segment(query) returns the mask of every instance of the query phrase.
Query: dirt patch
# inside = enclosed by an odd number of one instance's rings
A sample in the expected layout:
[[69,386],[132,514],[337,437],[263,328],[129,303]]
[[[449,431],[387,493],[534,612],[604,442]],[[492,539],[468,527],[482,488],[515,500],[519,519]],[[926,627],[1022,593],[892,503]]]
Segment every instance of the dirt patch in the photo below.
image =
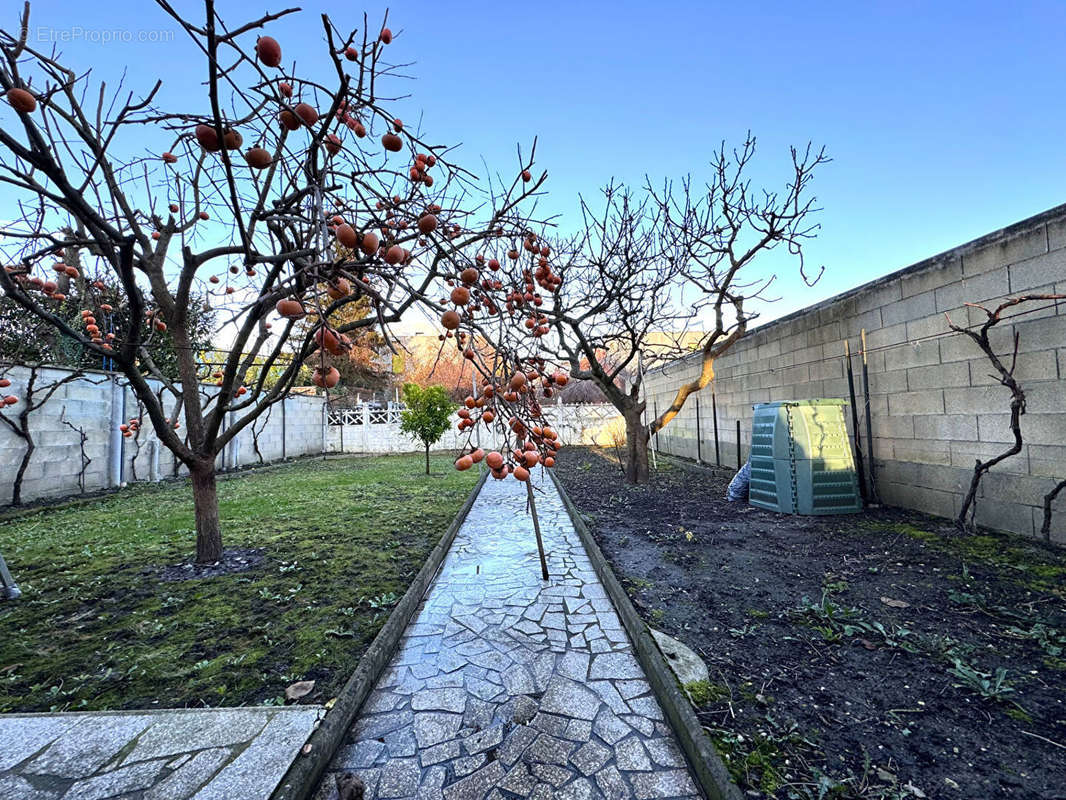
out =
[[711,670],[710,682],[687,687],[702,722],[742,789],[753,798],[1066,798],[1066,553],[1003,534],[960,536],[947,521],[892,508],[851,516],[797,518],[724,501],[728,480],[663,464],[647,486],[626,486],[617,465],[602,452],[571,449],[562,460],[558,474],[645,621],[700,652]]
[[224,550],[222,560],[209,564],[186,563],[144,570],[143,575],[154,576],[162,582],[169,582],[201,579],[245,572],[256,568],[263,563],[265,556],[263,548],[233,548]]

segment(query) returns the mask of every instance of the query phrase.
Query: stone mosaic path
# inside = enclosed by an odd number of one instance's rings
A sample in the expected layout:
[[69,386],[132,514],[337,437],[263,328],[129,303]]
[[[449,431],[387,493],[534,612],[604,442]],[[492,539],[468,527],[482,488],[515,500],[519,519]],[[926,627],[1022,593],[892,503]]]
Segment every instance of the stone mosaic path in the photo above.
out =
[[318,706],[286,708],[209,709],[133,712],[0,715],[0,797],[4,800],[90,800],[121,797],[125,800],[267,800],[324,712]]
[[350,771],[366,782],[365,800],[404,798],[456,800],[546,798],[694,798],[699,796],[685,762],[612,605],[594,571],[556,490],[546,475],[534,475],[538,505],[552,579],[542,583],[524,486],[515,480],[488,481],[475,502],[418,613],[399,644],[398,650],[356,719],[315,796],[316,800],[337,800],[336,773]]

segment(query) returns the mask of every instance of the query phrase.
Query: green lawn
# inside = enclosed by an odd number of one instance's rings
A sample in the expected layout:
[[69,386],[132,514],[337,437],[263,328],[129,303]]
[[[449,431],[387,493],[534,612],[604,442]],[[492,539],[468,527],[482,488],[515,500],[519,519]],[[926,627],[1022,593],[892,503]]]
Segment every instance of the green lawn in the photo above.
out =
[[219,495],[225,547],[262,549],[262,562],[246,572],[191,580],[161,580],[162,568],[190,560],[195,544],[191,491],[187,483],[132,488],[87,504],[0,521],[0,548],[24,594],[18,602],[0,601],[0,712],[243,705],[281,702],[286,685],[311,678],[318,682],[310,701],[323,701],[337,693],[477,481],[475,471],[456,473],[447,457],[434,457],[433,476],[423,475],[423,455],[301,462],[219,481]]

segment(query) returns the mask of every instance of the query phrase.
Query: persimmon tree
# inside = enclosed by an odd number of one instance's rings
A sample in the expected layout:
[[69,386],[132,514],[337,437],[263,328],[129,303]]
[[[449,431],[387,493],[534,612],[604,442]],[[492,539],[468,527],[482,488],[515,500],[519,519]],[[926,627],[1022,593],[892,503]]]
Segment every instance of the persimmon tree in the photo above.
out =
[[[92,72],[66,64],[61,53],[28,42],[29,3],[14,33],[0,30],[0,180],[12,202],[1,250],[7,265],[0,273],[0,290],[15,303],[94,355],[109,357],[133,390],[155,435],[191,473],[199,562],[214,562],[223,555],[214,464],[223,447],[287,394],[309,357],[316,357],[312,381],[328,391],[340,380],[332,359],[344,357],[352,334],[396,321],[414,304],[436,305],[437,284],[465,270],[482,243],[512,236],[534,224],[522,211],[545,179],[513,181],[503,192],[486,188],[453,159],[450,148],[429,143],[391,110],[400,99],[385,92],[398,70],[385,59],[394,36],[386,24],[372,24],[365,15],[349,30],[321,16],[325,68],[305,70],[270,34],[295,8],[228,25],[206,0],[200,20],[182,15],[166,0],[156,4],[190,40],[198,59],[175,72],[199,95],[189,108],[162,107],[161,81],[138,92],[92,83]],[[109,283],[89,283],[80,322],[58,314],[52,270],[72,248],[82,252],[113,282],[129,312],[127,323],[107,336],[96,323]],[[204,364],[191,335],[191,309],[197,294],[205,294],[231,337],[223,364]],[[151,367],[162,334],[169,333],[175,351],[177,379]],[[334,324],[346,305],[368,302],[371,313]],[[517,167],[530,175],[533,151]]]
[[442,385],[433,385],[424,388],[410,382],[403,386],[403,399],[406,407],[402,413],[400,427],[402,431],[416,438],[423,444],[425,452],[425,474],[430,475],[430,448],[449,430],[451,423],[450,416],[456,408]]
[[[794,257],[804,280],[812,284],[820,275],[809,276],[804,267],[803,246],[820,227],[812,221],[815,199],[808,191],[816,169],[829,160],[822,150],[792,148],[789,173],[780,191],[756,191],[745,174],[755,153],[755,139],[749,135],[741,149],[728,152],[724,144],[714,155],[710,179],[700,186],[690,178],[656,188],[648,180],[639,191],[613,182],[604,189],[600,203],[581,201],[582,218],[575,235],[525,247],[532,264],[509,258],[502,262],[508,284],[515,286],[506,299],[506,312],[522,321],[529,336],[538,338],[541,352],[565,367],[570,377],[594,382],[624,418],[626,437],[625,475],[629,482],[644,482],[648,476],[648,438],[671,422],[690,396],[712,381],[715,362],[741,338],[757,315],[757,301],[768,300],[774,272],[756,272],[768,252],[781,247]],[[670,405],[657,418],[645,423],[646,400],[642,397],[643,368],[648,362],[694,352],[700,353],[699,376],[680,387]],[[544,285],[545,274],[554,274],[558,279]]]

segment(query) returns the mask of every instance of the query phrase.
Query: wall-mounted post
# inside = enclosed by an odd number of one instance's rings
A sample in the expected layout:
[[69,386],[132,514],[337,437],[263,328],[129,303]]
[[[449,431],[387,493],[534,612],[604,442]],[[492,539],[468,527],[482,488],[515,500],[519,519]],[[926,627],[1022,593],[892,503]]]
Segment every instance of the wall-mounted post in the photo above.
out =
[[859,427],[858,414],[854,378],[849,343],[846,338],[844,342],[845,359],[850,399],[856,468],[860,492],[864,505],[867,501],[867,492]]
[[369,439],[370,417],[369,404],[363,402],[362,407],[363,433],[363,447],[362,452],[369,452]]
[[867,447],[869,456],[870,498],[872,502],[878,503],[879,501],[875,478],[875,459],[873,449],[870,397],[868,371],[868,354],[866,340],[866,332],[864,327],[861,331],[862,365],[862,371],[864,398],[864,404],[866,421]]
[[125,398],[124,388],[120,385],[119,378],[116,374],[111,380],[111,406],[109,438],[109,454],[108,487],[118,487],[122,482],[123,446],[124,438],[119,426],[123,424],[125,412],[124,404]]
[[696,421],[696,439],[697,449],[696,464],[702,464],[702,445],[701,422],[699,396],[697,393],[695,401]]
[[738,471],[742,468],[741,457],[741,421],[737,418],[736,425],[737,457],[737,469]]
[[712,384],[712,419],[714,436],[715,450],[715,460],[716,466],[721,466],[719,436],[718,421],[716,405],[716,395]]
[[281,409],[281,459],[285,460],[287,456],[287,419],[286,408],[288,398],[286,397],[280,401]]

